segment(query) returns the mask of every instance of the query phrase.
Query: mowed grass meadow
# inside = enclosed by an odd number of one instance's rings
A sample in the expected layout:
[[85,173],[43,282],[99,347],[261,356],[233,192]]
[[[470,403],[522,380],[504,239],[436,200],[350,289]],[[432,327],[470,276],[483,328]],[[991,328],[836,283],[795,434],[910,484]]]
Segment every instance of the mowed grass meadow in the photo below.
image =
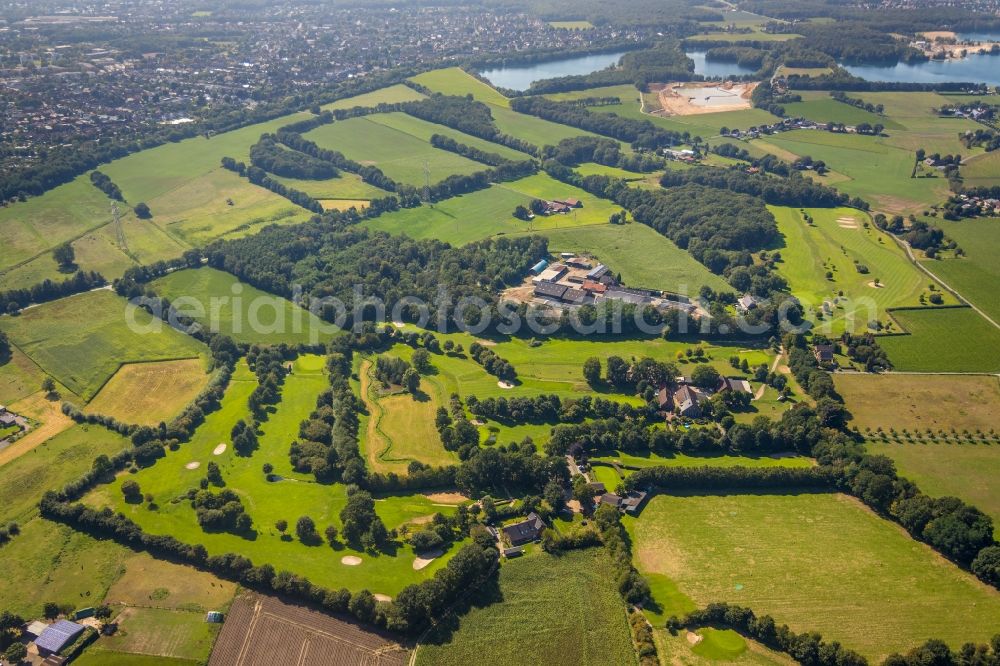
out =
[[238,343],[257,344],[311,344],[328,341],[336,331],[335,326],[324,322],[311,312],[281,297],[260,290],[241,281],[229,273],[211,268],[205,267],[173,272],[152,282],[151,287],[159,295],[168,299],[183,314],[191,317],[214,332],[224,333]]
[[896,370],[923,372],[967,372],[994,373],[1000,370],[1000,330],[969,307],[909,310],[894,310],[891,315],[909,335],[884,336],[879,338],[879,343],[886,351]]
[[951,496],[960,498],[993,518],[995,535],[1000,535],[1000,488],[996,482],[1000,475],[1000,443],[952,443],[923,441],[915,443],[876,442],[870,441],[865,445],[870,453],[888,456],[893,460],[900,475],[917,484],[923,492],[933,497]]
[[[330,524],[340,527],[339,513],[347,501],[344,485],[316,483],[312,476],[294,472],[287,453],[301,423],[315,407],[317,396],[328,387],[322,356],[302,356],[295,361],[291,374],[285,378],[280,400],[261,427],[259,447],[248,456],[235,455],[228,437],[235,422],[250,416],[247,401],[257,383],[244,363],[240,364],[224,396],[220,409],[208,415],[189,442],[136,474],[124,474],[112,484],[99,486],[83,499],[92,506],[110,506],[133,519],[151,534],[170,534],[186,543],[202,543],[211,555],[238,551],[256,564],[271,563],[277,570],[290,568],[319,585],[393,595],[408,584],[425,579],[446,563],[454,548],[421,571],[413,570],[414,552],[405,545],[394,555],[365,553],[341,546],[335,549],[325,542],[310,546],[295,539],[283,540],[274,523],[281,518],[293,526],[299,517],[307,514],[314,520],[320,533]],[[218,464],[227,487],[240,494],[257,531],[251,538],[220,532],[205,533],[197,523],[195,512],[183,497],[189,488],[196,488],[210,461]],[[454,511],[454,505],[440,504],[420,494],[378,498],[375,509],[390,529],[418,520],[426,520],[435,513]],[[126,478],[136,480],[143,493],[153,494],[158,509],[126,503],[119,487]],[[279,481],[268,481],[261,470],[264,463],[272,464]],[[349,566],[340,562],[345,554],[362,558],[361,566]],[[214,453],[221,443],[227,445],[223,453]],[[198,463],[198,468],[188,468],[189,463]]]
[[625,606],[616,588],[614,573],[605,550],[598,548],[571,552],[558,556],[538,553],[505,562],[500,570],[498,591],[472,596],[470,611],[457,620],[457,629],[446,628],[425,638],[417,648],[416,659],[418,666],[463,666],[488,660],[498,664],[576,664],[581,666],[636,663]]
[[431,183],[435,183],[449,176],[458,174],[465,175],[484,170],[489,167],[457,154],[435,148],[430,143],[404,131],[377,122],[373,117],[358,117],[321,126],[305,134],[306,138],[315,142],[321,147],[341,152],[347,157],[364,164],[377,166],[389,177],[413,186],[423,186],[425,182],[425,166]]
[[1000,262],[996,261],[1000,253],[1000,219],[991,218],[966,219],[954,222],[932,217],[931,222],[941,227],[949,237],[955,240],[965,253],[963,257],[924,261],[924,265],[994,320],[1000,322],[1000,301],[997,297],[997,286],[1000,282]]
[[[692,602],[700,606],[721,600],[750,607],[799,632],[817,630],[828,640],[836,640],[876,661],[895,651],[904,652],[935,636],[956,647],[966,641],[987,642],[996,631],[996,618],[1000,616],[1000,594],[911,538],[899,527],[878,517],[852,498],[835,494],[706,496],[661,495],[651,499],[639,518],[625,518],[632,538],[636,564],[641,572],[664,576],[675,583],[674,596],[660,604],[681,608]],[[654,593],[670,591],[662,580],[653,575]]]
[[[494,185],[489,188],[436,203],[384,214],[363,224],[372,229],[394,234],[403,234],[415,239],[436,238],[458,246],[500,234],[527,233],[545,234],[549,229],[580,228],[592,225],[605,225],[612,214],[621,210],[611,202],[594,196],[578,188],[562,183],[542,172],[514,181]],[[535,198],[545,199],[576,198],[583,203],[582,207],[566,214],[539,216],[528,222],[513,217],[514,209],[519,205],[527,205]]]
[[[109,291],[96,291],[69,297],[25,310],[19,316],[0,318],[0,328],[8,333],[11,340],[43,370],[85,400],[89,400],[117,370],[121,364],[132,362],[203,358],[207,350],[201,343],[153,319],[146,311],[131,306],[123,299]],[[129,327],[132,319],[138,328]]]

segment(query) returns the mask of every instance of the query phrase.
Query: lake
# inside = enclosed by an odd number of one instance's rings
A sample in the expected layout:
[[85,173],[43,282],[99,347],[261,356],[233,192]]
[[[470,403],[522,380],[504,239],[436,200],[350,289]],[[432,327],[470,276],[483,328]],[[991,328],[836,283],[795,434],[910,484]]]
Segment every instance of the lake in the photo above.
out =
[[742,66],[734,62],[728,62],[709,60],[706,59],[706,51],[686,51],[687,56],[694,61],[695,67],[695,73],[712,78],[718,77],[722,78],[729,77],[736,77],[753,74],[757,68]]
[[528,89],[533,81],[573,75],[584,75],[616,65],[625,52],[620,52],[596,54],[549,61],[523,66],[502,67],[481,72],[480,74],[495,86],[520,91]]
[[980,32],[960,32],[956,34],[956,38],[961,41],[992,42],[1000,42],[1000,33]]
[[963,59],[942,61],[931,60],[926,62],[912,64],[898,63],[894,65],[842,65],[853,75],[872,81],[934,83],[941,82],[962,82],[985,83],[991,86],[1000,86],[1000,56],[984,55],[971,55]]

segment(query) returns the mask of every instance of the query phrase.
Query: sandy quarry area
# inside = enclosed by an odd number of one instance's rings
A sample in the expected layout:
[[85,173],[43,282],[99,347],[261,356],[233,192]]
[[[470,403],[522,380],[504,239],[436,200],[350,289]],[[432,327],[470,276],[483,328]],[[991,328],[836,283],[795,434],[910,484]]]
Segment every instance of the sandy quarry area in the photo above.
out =
[[663,110],[661,115],[677,115],[682,116],[740,110],[751,108],[750,96],[758,82],[745,83],[725,82],[694,83],[688,82],[667,85],[659,91],[659,101]]

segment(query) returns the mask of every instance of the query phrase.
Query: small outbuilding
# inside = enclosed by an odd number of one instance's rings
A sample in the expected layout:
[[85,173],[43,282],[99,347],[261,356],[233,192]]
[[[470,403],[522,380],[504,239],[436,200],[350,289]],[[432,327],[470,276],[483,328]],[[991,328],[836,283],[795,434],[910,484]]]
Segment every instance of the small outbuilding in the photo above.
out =
[[44,629],[35,641],[40,655],[45,656],[58,653],[77,638],[84,630],[84,626],[67,620],[59,620]]

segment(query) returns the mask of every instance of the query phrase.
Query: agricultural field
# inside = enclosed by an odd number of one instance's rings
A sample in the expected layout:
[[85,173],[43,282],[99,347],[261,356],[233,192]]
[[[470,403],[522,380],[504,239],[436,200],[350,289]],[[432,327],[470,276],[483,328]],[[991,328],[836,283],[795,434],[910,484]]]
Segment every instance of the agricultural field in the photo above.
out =
[[983,187],[992,187],[1000,185],[1000,152],[992,151],[970,158],[960,169],[964,184],[966,188]]
[[[391,596],[410,583],[422,580],[444,565],[454,549],[418,572],[413,568],[414,554],[409,546],[400,547],[394,555],[371,555],[340,544],[336,550],[325,542],[311,546],[294,539],[285,541],[274,525],[280,518],[293,525],[300,515],[310,515],[321,534],[328,524],[340,525],[338,515],[346,501],[346,487],[316,483],[312,476],[294,472],[287,452],[301,421],[314,409],[317,395],[328,386],[322,356],[302,356],[295,362],[282,387],[280,402],[262,425],[258,448],[248,456],[236,456],[228,442],[235,421],[249,417],[248,399],[256,384],[242,364],[225,393],[220,409],[208,415],[190,441],[146,469],[94,489],[83,501],[93,506],[110,506],[123,512],[152,534],[170,534],[187,543],[202,543],[211,555],[238,551],[258,564],[269,563],[281,570],[294,560],[296,572],[319,585],[356,591],[364,588]],[[209,460],[218,464],[227,487],[249,499],[248,511],[254,522],[255,538],[249,539],[226,532],[205,532],[198,526],[194,512],[187,501],[174,501],[199,483]],[[375,509],[390,529],[442,512],[452,511],[454,504],[422,495],[379,497]],[[157,509],[125,502],[119,487],[124,478],[134,479],[145,493],[153,494]],[[272,463],[276,480],[269,481],[261,470],[263,463]],[[363,561],[358,567],[340,562],[344,556],[359,557]]]
[[284,663],[290,655],[316,655],[315,661],[331,659],[338,664],[368,664],[372,666],[403,666],[409,662],[410,652],[391,635],[307,607],[285,602],[276,597],[243,592],[235,599],[208,663],[212,666],[248,666],[261,663]]
[[614,463],[627,468],[640,468],[661,466],[680,467],[697,467],[701,466],[722,467],[808,467],[814,464],[810,458],[794,455],[746,456],[723,456],[693,455],[678,453],[663,455],[652,453],[633,453],[618,451],[597,453],[589,458],[595,463],[603,463],[608,466]]
[[[625,518],[632,539],[637,568],[653,576],[653,596],[667,609],[724,600],[750,607],[798,631],[817,630],[828,640],[838,640],[876,661],[895,651],[906,651],[934,635],[955,646],[965,641],[986,642],[995,631],[995,619],[1000,611],[1000,594],[912,539],[898,527],[876,516],[853,499],[835,494],[706,496],[661,495],[651,499],[638,518]],[[817,566],[817,553],[837,553]]]
[[948,197],[948,184],[945,178],[911,178],[914,162],[914,152],[891,145],[888,139],[854,134],[833,133],[821,130],[795,130],[751,142],[766,150],[772,145],[799,156],[810,156],[814,159],[822,160],[832,169],[850,179],[836,183],[837,189],[869,201],[876,209],[895,214],[913,212],[940,202]]
[[[458,245],[465,244],[500,234],[523,233],[543,234],[549,230],[568,228],[576,229],[593,225],[606,225],[610,216],[620,210],[610,201],[596,197],[582,190],[555,180],[543,172],[514,181],[494,185],[489,188],[430,205],[396,211],[362,223],[371,229],[394,234],[403,234],[415,239],[434,238]],[[576,197],[584,205],[570,213],[536,217],[528,222],[512,217],[517,205],[528,205],[534,198],[549,199]]]
[[484,590],[483,598],[472,600],[472,609],[458,620],[456,629],[443,628],[441,634],[430,634],[417,648],[416,663],[420,666],[461,665],[478,662],[483,654],[489,654],[498,663],[635,664],[635,659],[624,605],[614,585],[614,575],[607,555],[601,548],[583,551],[572,551],[558,557],[540,553],[508,561],[501,567],[498,590]]
[[509,107],[509,100],[491,86],[469,74],[457,66],[423,73],[411,78],[411,80],[437,93],[456,96],[463,96],[470,94],[479,101],[492,105],[502,107]]
[[117,370],[122,363],[182,359],[202,357],[206,350],[202,344],[158,321],[154,321],[146,311],[127,305],[126,301],[109,291],[95,291],[66,298],[26,310],[18,317],[4,317],[0,322],[0,328],[7,332],[13,342],[43,370],[85,400],[89,400]]
[[[97,455],[115,455],[130,445],[127,440],[98,426],[75,425],[14,458],[3,461],[0,472],[4,481],[0,486],[0,524],[17,521],[22,533],[0,549],[0,566],[5,572],[0,581],[0,606],[18,613],[37,614],[45,601],[56,599],[64,603],[87,605],[101,599],[118,575],[120,566],[132,552],[110,541],[99,541],[65,526],[47,521],[38,516],[37,504],[46,490],[60,487],[88,471]],[[40,571],[45,573],[45,579],[38,578]]]
[[898,310],[892,312],[893,318],[911,335],[887,336],[879,339],[879,343],[886,351],[895,368],[902,371],[931,372],[969,372],[994,373],[1000,370],[1000,330],[969,308],[944,308],[946,309]]
[[390,195],[390,193],[363,181],[359,175],[341,170],[337,178],[322,180],[306,180],[282,177],[271,175],[272,178],[290,187],[301,191],[318,200],[340,200],[344,201],[357,200],[367,201],[372,199],[385,197]]
[[0,404],[10,405],[38,391],[45,374],[33,361],[16,347],[12,347],[9,361],[0,366]]
[[833,375],[834,383],[852,417],[851,424],[861,429],[889,428],[919,430],[981,429],[987,431],[997,425],[996,415],[1000,410],[1000,384],[996,376],[982,375],[951,376],[931,375],[872,375],[864,373],[838,373]]
[[876,114],[832,98],[827,92],[819,91],[802,91],[796,93],[802,96],[802,101],[790,103],[783,105],[789,117],[801,117],[818,122],[826,122],[841,123],[851,126],[863,123],[883,125],[887,131],[903,129],[903,126],[886,116]]
[[106,636],[99,639],[101,649],[116,653],[137,654],[184,659],[201,662],[207,659],[221,625],[205,622],[205,613],[198,611],[172,610],[153,607],[127,607],[114,619],[119,628],[113,636]]
[[168,361],[124,364],[119,369],[87,406],[85,412],[111,416],[122,422],[154,426],[161,422],[168,422],[179,414],[200,392],[209,380],[203,360],[197,358]]
[[328,340],[336,331],[335,326],[324,322],[311,312],[281,297],[260,290],[242,282],[231,274],[211,268],[205,267],[173,272],[151,283],[152,289],[159,295],[168,299],[182,314],[190,317],[214,332],[224,333],[238,343],[257,344],[314,344]]
[[625,285],[667,290],[696,296],[703,284],[717,290],[725,290],[729,287],[723,278],[712,273],[687,252],[679,248],[669,239],[644,224],[632,223],[623,226],[599,225],[577,228],[552,229],[542,232],[549,240],[550,251],[554,253],[566,251],[590,253],[621,275]]
[[392,112],[367,116],[370,120],[386,127],[400,131],[423,141],[430,142],[432,136],[436,134],[444,135],[464,144],[483,151],[497,154],[511,161],[519,161],[529,159],[530,155],[450,128],[445,126],[430,122],[399,112]]
[[422,99],[426,96],[403,84],[396,84],[371,92],[340,100],[323,106],[323,110],[330,110],[349,109],[355,107],[370,107],[382,104],[393,104]]
[[360,117],[324,125],[303,135],[321,147],[342,152],[349,159],[376,166],[391,178],[415,186],[423,186],[425,182],[425,166],[429,174],[430,182],[435,183],[451,175],[466,175],[489,168],[459,155],[435,148],[429,142],[402,131],[376,122],[372,117]]
[[[777,264],[779,273],[788,280],[792,293],[808,310],[816,313],[818,331],[838,335],[843,331],[864,332],[872,320],[887,322],[887,308],[922,305],[922,298],[938,292],[947,304],[956,304],[955,299],[938,285],[931,293],[927,276],[914,267],[891,237],[875,228],[866,214],[850,208],[800,210],[795,208],[770,206],[770,210],[775,216],[783,241],[779,249],[782,260]],[[805,214],[813,219],[812,225],[806,222]]]
[[996,296],[997,286],[1000,282],[1000,264],[995,260],[1000,254],[1000,220],[979,218],[954,222],[938,219],[931,220],[943,229],[947,236],[955,240],[966,256],[923,262],[927,268],[994,320],[1000,322],[1000,300]]
[[155,224],[179,244],[173,255],[178,255],[188,246],[202,246],[219,237],[235,237],[258,231],[261,227],[272,224],[291,224],[307,220],[313,214],[262,187],[254,185],[238,175],[220,167],[212,171],[147,201],[154,217],[145,224]]
[[1000,474],[1000,443],[953,443],[921,441],[916,443],[906,442],[881,442],[869,441],[866,445],[869,452],[887,456],[893,460],[900,475],[916,483],[923,492],[933,497],[951,496],[957,497],[981,510],[993,518],[995,535],[1000,535],[1000,488],[997,488],[996,480]]

